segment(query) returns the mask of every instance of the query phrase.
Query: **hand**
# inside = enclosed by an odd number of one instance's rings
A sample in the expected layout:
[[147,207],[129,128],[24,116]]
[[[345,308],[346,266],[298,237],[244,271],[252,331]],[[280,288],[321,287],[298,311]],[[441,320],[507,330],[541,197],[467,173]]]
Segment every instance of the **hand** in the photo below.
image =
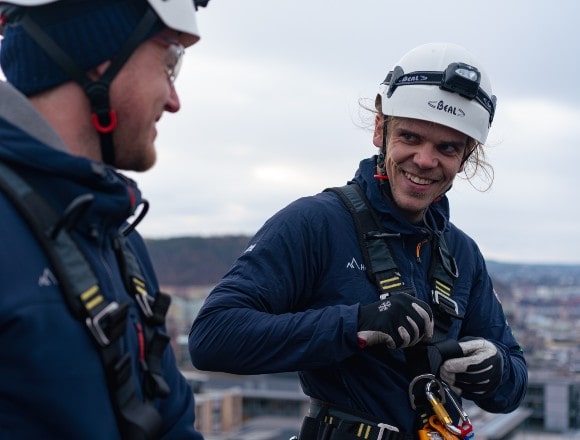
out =
[[433,335],[433,314],[428,304],[408,294],[398,293],[373,303],[359,307],[358,318],[358,331],[359,345],[363,348],[367,345],[373,345],[383,343],[392,349],[412,346],[423,340],[430,340]]
[[465,357],[446,360],[441,366],[439,372],[441,379],[445,381],[456,394],[471,400],[479,400],[491,397],[499,387],[502,381],[503,369],[503,356],[494,344],[482,338],[465,337],[458,342]]

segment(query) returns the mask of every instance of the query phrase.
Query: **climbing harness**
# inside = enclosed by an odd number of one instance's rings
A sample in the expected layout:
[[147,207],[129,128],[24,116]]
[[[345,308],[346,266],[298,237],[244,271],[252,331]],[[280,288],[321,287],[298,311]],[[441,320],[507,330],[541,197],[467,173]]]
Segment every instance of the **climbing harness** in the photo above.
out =
[[131,354],[122,348],[122,337],[125,333],[129,303],[108,300],[101,291],[96,275],[69,230],[93,201],[93,195],[87,194],[77,197],[61,215],[12,168],[0,161],[0,188],[8,197],[25,220],[46,254],[59,281],[65,302],[73,315],[85,324],[100,354],[122,439],[145,440],[158,438],[162,422],[161,417],[153,404],[153,399],[165,397],[170,393],[169,387],[162,374],[162,356],[170,338],[160,329],[170,304],[170,296],[160,292],[153,296],[149,295],[145,281],[135,257],[126,244],[124,235],[120,232],[114,241],[114,248],[126,288],[139,307],[142,323],[135,326],[140,340],[139,362],[144,375],[143,398],[139,397],[136,384],[137,379],[132,373]]
[[[431,239],[433,251],[429,269],[432,307],[434,318],[434,334],[431,344],[415,346],[405,350],[409,366],[414,370],[409,373],[411,378],[424,373],[436,373],[443,359],[463,356],[457,341],[447,339],[447,333],[454,319],[462,319],[457,302],[452,298],[454,281],[458,276],[457,266],[447,247],[443,234],[434,233],[434,237]],[[353,217],[361,250],[365,263],[366,273],[370,281],[378,287],[378,293],[381,298],[398,293],[406,293],[416,297],[413,289],[405,285],[392,254],[390,240],[400,237],[400,234],[384,230],[377,218],[373,209],[358,185],[353,182],[344,186],[325,189],[338,195]]]
[[[404,350],[410,372],[409,398],[412,407],[417,413],[420,439],[469,440],[474,439],[472,427],[468,417],[456,401],[446,384],[435,376],[443,360],[463,356],[462,352],[457,341],[447,339],[447,333],[454,319],[462,319],[457,302],[452,298],[454,281],[458,276],[457,266],[447,247],[443,234],[435,233],[431,240],[433,251],[429,269],[432,308],[434,315],[434,335],[431,343],[418,345]],[[358,239],[365,263],[367,276],[373,284],[377,286],[379,297],[384,298],[390,295],[404,293],[416,296],[413,289],[405,285],[392,254],[390,242],[401,235],[383,229],[373,209],[358,185],[351,182],[344,186],[325,189],[338,195],[351,214],[355,224]],[[445,407],[446,398],[450,401],[461,418],[462,422],[460,426],[455,426]]]
[[415,440],[416,436],[412,434],[399,432],[398,428],[370,417],[366,414],[317,400],[312,398],[310,404],[308,415],[304,418],[299,437],[300,440]]
[[[325,190],[336,193],[347,207],[353,217],[357,231],[358,238],[365,262],[367,276],[379,289],[379,295],[399,293],[406,293],[414,295],[414,291],[405,285],[392,255],[389,240],[400,237],[400,234],[386,231],[381,226],[372,208],[358,185],[352,183],[341,187],[329,188]],[[430,267],[430,280],[432,287],[432,301],[435,306],[436,320],[441,322],[440,327],[441,331],[447,331],[453,317],[461,320],[457,303],[453,300],[452,295],[454,281],[458,276],[457,266],[454,259],[449,253],[446,243],[442,234],[435,234],[433,241],[434,253]]]

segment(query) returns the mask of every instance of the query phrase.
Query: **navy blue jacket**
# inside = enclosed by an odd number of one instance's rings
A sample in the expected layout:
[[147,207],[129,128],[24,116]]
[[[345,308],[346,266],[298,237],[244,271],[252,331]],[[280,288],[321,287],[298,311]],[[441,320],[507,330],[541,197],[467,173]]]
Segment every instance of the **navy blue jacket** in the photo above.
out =
[[[314,196],[299,199],[277,213],[265,223],[230,270],[208,296],[192,326],[189,347],[193,365],[199,369],[245,374],[298,371],[305,394],[314,398],[368,413],[407,432],[414,430],[415,414],[409,404],[407,368],[403,351],[377,346],[360,349],[357,343],[357,315],[359,305],[377,301],[377,289],[365,274],[362,256],[351,215],[335,193],[323,192]],[[459,272],[453,295],[466,319],[454,322],[447,335],[455,340],[469,335],[483,337],[497,344],[504,358],[503,384],[493,398],[475,403],[490,412],[509,412],[517,407],[524,396],[527,384],[526,364],[520,347],[514,338],[495,293],[482,256],[475,242],[449,222],[447,197],[428,208],[436,229],[444,231],[449,249],[457,261]],[[394,258],[407,285],[414,287],[419,298],[431,304],[428,272],[431,250],[428,240],[432,232],[424,226],[412,224],[399,214],[382,194],[375,173],[375,157],[362,161],[354,179],[363,189],[387,230],[401,232],[401,238],[392,241]]]
[[[0,194],[0,439],[120,439],[99,353],[85,325],[71,315],[48,260],[28,227],[4,194]],[[94,195],[94,203],[73,228],[72,233],[80,244],[98,279],[102,292],[110,300],[131,301],[123,343],[132,356],[133,369],[141,384],[142,372],[138,363],[139,343],[136,325],[141,322],[137,306],[124,288],[112,245],[112,238],[142,199],[136,184],[108,167],[67,153],[61,140],[30,106],[27,100],[5,83],[0,83],[0,160],[20,168],[22,173],[60,213],[76,196],[88,193]],[[163,418],[163,439],[202,439],[201,435],[194,430],[194,408],[193,393],[176,366],[172,350],[169,345],[163,355],[163,374],[171,389],[170,396],[155,402]],[[134,231],[128,238],[128,245],[136,256],[151,294],[158,292],[158,284],[143,241]]]

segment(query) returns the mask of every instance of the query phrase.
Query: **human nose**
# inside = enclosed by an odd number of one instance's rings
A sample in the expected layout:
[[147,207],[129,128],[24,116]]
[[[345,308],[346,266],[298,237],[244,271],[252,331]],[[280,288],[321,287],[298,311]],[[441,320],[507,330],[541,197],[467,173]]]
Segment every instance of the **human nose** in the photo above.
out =
[[422,144],[416,152],[413,157],[415,164],[420,168],[427,169],[436,167],[438,162],[437,155],[437,150],[434,145],[428,144]]
[[166,103],[164,109],[169,112],[174,113],[178,112],[180,108],[180,101],[177,93],[173,84],[171,82],[170,84],[170,93]]

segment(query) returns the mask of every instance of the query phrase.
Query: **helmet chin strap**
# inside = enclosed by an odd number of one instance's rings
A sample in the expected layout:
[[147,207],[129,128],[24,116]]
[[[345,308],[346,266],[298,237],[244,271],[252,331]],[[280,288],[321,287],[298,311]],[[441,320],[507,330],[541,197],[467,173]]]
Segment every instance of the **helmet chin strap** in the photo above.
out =
[[374,177],[380,180],[382,184],[383,182],[388,180],[389,178],[386,171],[386,163],[385,165],[386,157],[387,133],[387,122],[385,117],[383,114],[382,139],[382,146],[379,153],[377,161],[377,166],[379,170],[379,174],[375,174]]
[[157,16],[148,6],[142,18],[108,68],[98,80],[92,80],[81,70],[76,62],[66,53],[55,42],[28,14],[24,14],[21,20],[21,24],[26,31],[47,54],[57,64],[75,81],[80,84],[89,100],[91,107],[91,117],[93,125],[99,134],[102,160],[105,164],[113,165],[115,160],[115,149],[113,141],[113,132],[117,124],[117,118],[115,110],[111,109],[109,92],[111,83],[135,49],[140,44],[157,21]]

